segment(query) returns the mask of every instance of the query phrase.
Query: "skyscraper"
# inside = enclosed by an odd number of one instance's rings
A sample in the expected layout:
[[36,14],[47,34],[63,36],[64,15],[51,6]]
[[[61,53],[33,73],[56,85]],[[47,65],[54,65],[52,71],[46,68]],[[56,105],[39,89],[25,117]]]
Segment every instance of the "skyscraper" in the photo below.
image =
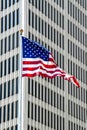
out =
[[[87,121],[86,123],[87,117],[87,0],[81,1],[83,0],[1,0],[0,3],[0,130],[18,130],[18,128],[22,130],[86,130],[87,126]],[[23,31],[23,35],[29,38],[38,42],[45,47],[50,51],[51,51],[57,64],[64,70],[68,73],[75,75],[79,81],[81,86],[79,89],[74,85],[68,81],[64,81],[64,79],[59,77],[53,78],[55,79],[44,78],[40,76],[36,76],[35,78],[22,78],[22,87],[20,81],[20,51],[21,37],[19,31],[22,27]]]

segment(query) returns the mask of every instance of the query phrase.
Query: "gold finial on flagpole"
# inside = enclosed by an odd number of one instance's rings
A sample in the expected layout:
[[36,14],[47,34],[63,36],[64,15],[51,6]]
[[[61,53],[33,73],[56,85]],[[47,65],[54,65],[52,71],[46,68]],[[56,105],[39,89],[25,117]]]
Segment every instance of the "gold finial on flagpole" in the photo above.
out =
[[23,29],[20,29],[20,35],[22,35],[23,31]]

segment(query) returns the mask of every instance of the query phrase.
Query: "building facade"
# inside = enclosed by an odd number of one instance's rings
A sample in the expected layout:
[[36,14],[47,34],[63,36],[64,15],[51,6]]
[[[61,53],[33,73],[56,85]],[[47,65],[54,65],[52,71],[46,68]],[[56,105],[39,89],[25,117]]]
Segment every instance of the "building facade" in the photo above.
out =
[[[0,0],[0,130],[61,130],[87,130],[87,0],[81,1],[83,0]],[[22,27],[23,31],[23,35],[29,38],[38,42],[45,47],[50,51],[51,51],[57,64],[64,70],[68,73],[76,76],[80,83],[81,88],[80,86],[79,90],[76,86],[60,77],[55,77],[54,79],[44,78],[40,76],[36,76],[35,78],[22,78],[22,87],[20,81],[20,51],[21,37],[19,31]]]

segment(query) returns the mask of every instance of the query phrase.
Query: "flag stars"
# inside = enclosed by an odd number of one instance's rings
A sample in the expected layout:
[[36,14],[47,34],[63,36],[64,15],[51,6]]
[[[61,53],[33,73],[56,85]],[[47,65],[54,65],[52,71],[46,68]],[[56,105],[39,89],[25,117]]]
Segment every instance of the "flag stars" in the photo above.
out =
[[26,46],[23,47],[26,48]]
[[40,58],[46,61],[48,61],[49,57],[49,53],[45,48],[41,46],[36,42],[29,40],[28,41],[26,37],[24,40],[23,38],[23,57],[28,58]]

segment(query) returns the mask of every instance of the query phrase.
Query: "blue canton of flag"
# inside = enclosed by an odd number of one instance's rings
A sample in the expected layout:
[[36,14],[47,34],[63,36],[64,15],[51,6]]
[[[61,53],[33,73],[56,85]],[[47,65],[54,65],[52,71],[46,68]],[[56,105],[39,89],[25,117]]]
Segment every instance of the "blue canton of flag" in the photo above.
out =
[[23,58],[40,58],[44,60],[44,61],[48,61],[49,59],[49,51],[47,51],[47,49],[43,47],[38,43],[30,40],[24,37],[22,37],[22,41],[23,51]]

